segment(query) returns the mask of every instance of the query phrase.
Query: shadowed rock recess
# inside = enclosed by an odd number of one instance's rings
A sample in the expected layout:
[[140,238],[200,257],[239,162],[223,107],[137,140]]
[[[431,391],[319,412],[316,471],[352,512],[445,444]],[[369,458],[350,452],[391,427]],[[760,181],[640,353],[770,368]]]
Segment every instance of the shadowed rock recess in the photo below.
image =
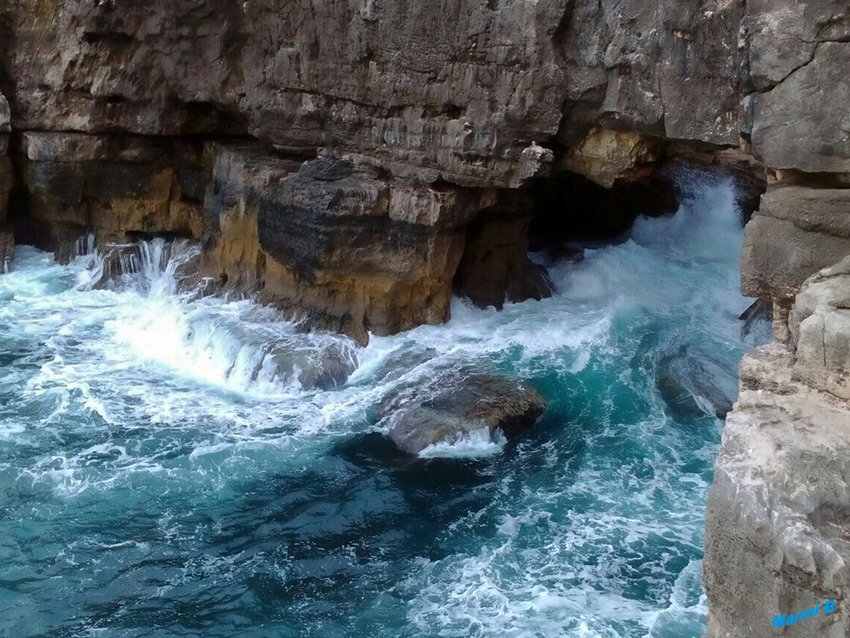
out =
[[365,343],[370,337],[446,321],[454,292],[483,307],[551,295],[547,274],[527,258],[527,247],[558,250],[547,239],[597,240],[619,235],[640,213],[661,214],[676,208],[669,176],[683,162],[735,175],[747,230],[742,259],[742,290],[773,308],[775,344],[751,354],[742,365],[740,400],[729,414],[707,516],[705,578],[710,610],[710,637],[772,636],[771,618],[833,598],[837,613],[784,629],[786,636],[850,636],[850,390],[850,295],[846,259],[850,251],[850,16],[846,0],[623,0],[452,0],[448,2],[237,0],[6,0],[0,7],[0,273],[13,267],[14,242],[34,244],[68,260],[79,237],[93,231],[100,247],[152,236],[193,239],[203,246],[197,273],[213,291],[248,293],[279,307],[311,327],[339,330]]

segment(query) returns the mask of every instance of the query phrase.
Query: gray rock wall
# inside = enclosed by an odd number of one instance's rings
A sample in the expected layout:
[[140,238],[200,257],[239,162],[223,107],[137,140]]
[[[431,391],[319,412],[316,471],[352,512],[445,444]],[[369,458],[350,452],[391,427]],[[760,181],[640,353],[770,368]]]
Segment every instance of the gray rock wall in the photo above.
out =
[[[209,266],[219,277],[245,270],[243,254],[232,247],[257,241],[261,256],[251,256],[253,277],[228,277],[229,285],[243,281],[283,307],[306,311],[320,325],[341,329],[364,341],[368,331],[385,333],[445,320],[457,268],[464,263],[459,287],[484,304],[547,294],[546,285],[525,260],[528,198],[511,193],[561,170],[575,170],[607,187],[660,158],[674,145],[737,145],[740,90],[738,34],[744,2],[705,0],[684,8],[677,2],[558,0],[459,0],[449,3],[330,0],[318,6],[284,0],[168,0],[91,2],[87,0],[12,0],[0,6],[0,87],[9,96],[14,158],[28,210],[18,234],[65,257],[76,234],[93,227],[101,244],[117,237],[153,233],[189,234],[206,242]],[[239,227],[246,235],[224,250],[219,236],[221,204],[210,184],[231,193],[243,189],[241,174],[216,170],[220,149],[253,142],[253,164],[275,166],[279,159],[302,162],[326,147],[359,169],[341,181],[287,177],[283,186],[269,181],[255,224]],[[480,259],[503,234],[497,265],[504,274],[492,285]],[[466,232],[469,221],[496,206],[493,225]],[[291,200],[321,191],[329,198],[326,204],[293,205]],[[186,175],[202,184],[187,190]],[[201,212],[196,192],[207,193]],[[356,236],[356,251],[344,238]]]
[[[747,354],[741,365],[739,400],[727,420],[706,515],[705,580],[710,605],[709,638],[756,638],[772,636],[840,638],[850,634],[850,408],[850,257],[806,280],[792,305],[790,347],[776,343]],[[835,612],[778,629],[773,627],[774,616],[793,615],[830,599],[836,603]]]
[[14,86],[13,123],[18,129],[126,132],[147,135],[247,133],[283,148],[314,148],[326,146],[368,155],[399,172],[412,171],[425,181],[440,178],[464,185],[512,185],[526,171],[523,152],[532,145],[559,138],[569,145],[580,140],[593,125],[602,124],[669,138],[728,144],[738,143],[739,65],[737,40],[743,1],[701,0],[685,8],[678,2],[559,0],[460,0],[448,3],[329,0],[319,7],[287,0],[220,0],[202,3],[186,0],[104,2],[40,0],[13,0],[2,9],[12,32],[2,64],[7,83]]

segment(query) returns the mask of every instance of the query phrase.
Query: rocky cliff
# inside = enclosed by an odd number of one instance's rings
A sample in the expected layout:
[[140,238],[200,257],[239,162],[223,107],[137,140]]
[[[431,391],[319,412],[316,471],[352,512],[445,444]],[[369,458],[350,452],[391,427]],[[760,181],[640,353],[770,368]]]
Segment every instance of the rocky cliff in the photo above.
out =
[[[742,292],[764,299],[773,305],[775,343],[748,354],[741,365],[739,400],[727,420],[706,516],[705,582],[710,604],[709,638],[727,638],[771,636],[850,636],[850,465],[850,385],[850,188],[849,82],[846,71],[850,66],[850,12],[846,2],[748,2],[742,25],[744,53],[742,132],[750,140],[749,149],[768,165],[769,186],[746,230],[742,259]],[[774,616],[799,612],[827,600],[836,600],[836,613],[774,629]]]
[[[741,365],[740,395],[734,411],[728,415],[707,512],[705,581],[711,603],[710,636],[725,637],[786,635],[838,638],[850,635],[850,608],[847,594],[850,583],[850,418],[847,401],[850,392],[850,257],[808,278],[791,307],[788,345],[775,343],[748,354]],[[778,630],[773,627],[773,615],[794,614],[828,600],[836,601],[836,612]]]
[[[615,190],[650,175],[658,162],[674,154],[739,145],[740,63],[738,35],[744,3],[709,1],[685,9],[677,3],[515,2],[464,0],[448,4],[332,1],[315,7],[283,0],[73,1],[15,0],[0,9],[0,90],[11,103],[10,154],[19,183],[15,193],[17,237],[67,255],[72,238],[93,227],[101,244],[130,235],[181,234],[204,240],[207,272],[228,287],[257,292],[286,308],[296,309],[314,325],[342,330],[360,339],[445,320],[453,289],[486,306],[549,294],[545,280],[524,255],[536,201],[528,194],[531,183],[567,173]],[[553,215],[594,217],[599,211],[571,210],[568,192]],[[10,171],[0,173],[8,190]]]
[[[665,169],[684,159],[734,171],[739,181],[747,226],[742,266],[743,291],[773,306],[776,344],[747,358],[742,367],[742,395],[728,423],[707,520],[706,575],[713,636],[767,636],[773,614],[794,611],[829,595],[841,608],[816,635],[846,635],[850,608],[845,560],[850,521],[842,428],[849,427],[847,343],[850,339],[844,265],[828,269],[850,253],[850,12],[846,0],[602,0],[460,0],[439,4],[425,2],[244,0],[12,0],[0,6],[0,268],[8,268],[13,237],[69,256],[76,238],[93,229],[100,245],[154,235],[190,237],[203,243],[202,273],[218,289],[253,293],[313,325],[340,330],[360,340],[447,319],[452,293],[464,294],[483,306],[550,294],[547,279],[525,256],[533,226],[570,237],[621,232],[638,212],[665,212],[672,204]],[[785,629],[789,635],[815,635],[814,624]]]

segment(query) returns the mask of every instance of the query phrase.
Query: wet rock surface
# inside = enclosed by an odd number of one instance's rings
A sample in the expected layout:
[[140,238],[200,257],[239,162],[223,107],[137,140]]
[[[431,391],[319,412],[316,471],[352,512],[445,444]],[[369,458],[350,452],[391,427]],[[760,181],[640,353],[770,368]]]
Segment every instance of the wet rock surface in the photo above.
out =
[[481,206],[489,205],[491,195],[452,187],[439,189],[405,180],[389,180],[370,166],[363,166],[329,152],[302,164],[275,158],[251,148],[224,148],[217,156],[205,204],[205,216],[208,221],[206,271],[225,280],[225,289],[258,291],[262,299],[290,311],[311,326],[343,332],[365,343],[369,333],[390,334],[425,323],[440,323],[447,318],[453,276],[463,253],[463,227]]
[[454,288],[457,293],[470,299],[480,308],[491,306],[501,309],[505,302],[520,302],[530,299],[539,300],[552,295],[554,288],[543,267],[532,262],[528,256],[529,245],[528,236],[531,217],[503,218],[483,216],[467,230],[466,244],[454,281]]
[[10,113],[8,101],[0,91],[0,273],[7,271],[12,260],[14,248],[14,240],[12,226],[9,220],[9,198],[15,182],[11,160],[9,154]]
[[[751,385],[730,417],[709,513],[706,564],[712,636],[767,636],[767,611],[844,591],[845,494],[821,486],[844,485],[842,422],[829,401],[846,399],[846,323],[842,273],[816,274],[849,255],[850,140],[847,135],[850,52],[850,14],[842,0],[569,1],[339,2],[316,7],[280,0],[12,1],[0,4],[0,256],[10,254],[13,235],[70,259],[79,236],[94,228],[99,244],[146,234],[191,237],[205,245],[200,274],[218,291],[256,295],[314,326],[344,332],[358,340],[447,320],[453,288],[485,306],[545,295],[545,280],[525,256],[528,207],[515,192],[555,182],[553,216],[565,213],[571,194],[556,181],[578,176],[615,201],[633,200],[630,210],[572,216],[567,233],[617,235],[646,207],[676,209],[648,177],[672,153],[707,153],[715,160],[735,146],[762,164],[728,157],[718,161],[741,179],[742,218],[756,210],[766,168],[771,184],[747,227],[742,266],[742,290],[773,305],[775,337],[793,349],[792,359],[749,360]],[[417,424],[441,423],[446,432],[465,432],[471,408],[452,407],[449,394],[436,407],[423,398],[413,410],[407,437],[425,443]],[[715,393],[691,387],[702,374],[673,357],[664,376],[673,393]],[[306,386],[338,383],[344,373],[330,360],[329,371],[307,374]],[[847,635],[846,613],[818,630],[825,636]],[[525,393],[517,409],[525,424],[541,405]],[[806,383],[804,388],[775,379],[788,369]],[[801,528],[812,534],[811,547],[787,539]],[[11,218],[7,202],[14,188],[22,204]],[[768,442],[755,440],[775,426],[782,430]],[[806,503],[788,487],[804,483]],[[484,414],[486,427],[503,417]]]
[[400,450],[415,455],[431,446],[439,444],[456,444],[483,430],[490,441],[498,440],[500,433],[510,440],[533,426],[546,409],[546,401],[538,391],[525,382],[505,376],[481,373],[473,373],[463,376],[451,374],[424,386],[390,397],[383,402],[380,409],[381,425],[387,429],[387,435]]
[[727,373],[722,362],[717,361],[707,352],[701,352],[698,346],[691,344],[684,344],[679,346],[660,360],[656,372],[656,385],[669,410],[679,416],[691,416],[703,414],[711,414],[722,420],[732,408],[737,392],[737,381],[734,375]]
[[312,350],[290,351],[284,351],[276,353],[271,356],[271,364],[285,376],[294,376],[304,390],[328,390],[344,384],[350,375],[357,367],[357,359],[352,349],[334,345]]
[[114,135],[88,135],[76,133],[30,133],[22,135],[22,155],[19,160],[26,201],[26,219],[22,221],[21,233],[28,242],[53,251],[59,256],[67,255],[76,239],[94,228],[100,241],[125,241],[134,234],[166,234],[190,237],[200,237],[202,224],[201,209],[203,190],[200,186],[200,148],[188,142]]
[[0,231],[0,274],[8,272],[11,270],[14,257],[15,245],[13,233]]

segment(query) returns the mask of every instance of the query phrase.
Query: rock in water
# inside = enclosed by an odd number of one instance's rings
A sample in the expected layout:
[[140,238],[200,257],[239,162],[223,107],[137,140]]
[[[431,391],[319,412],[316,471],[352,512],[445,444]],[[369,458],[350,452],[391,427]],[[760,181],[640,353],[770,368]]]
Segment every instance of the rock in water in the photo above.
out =
[[473,433],[486,428],[491,440],[495,441],[501,432],[508,438],[515,437],[533,426],[547,408],[547,403],[541,394],[526,382],[500,375],[475,373],[468,376],[451,376],[410,391],[397,394],[385,400],[381,407],[382,423],[388,427],[388,435],[398,448],[410,454],[418,454],[430,446],[440,443],[452,444],[468,438]]
[[684,344],[662,358],[659,362],[656,374],[656,385],[663,400],[674,415],[692,418],[701,414],[713,414],[722,420],[732,408],[737,392],[737,378],[708,352],[703,352],[692,344]]
[[357,366],[357,360],[352,348],[342,345],[331,345],[326,347],[312,350],[289,350],[276,353],[270,358],[277,369],[286,376],[297,375],[298,381],[305,390],[327,390],[343,385]]

